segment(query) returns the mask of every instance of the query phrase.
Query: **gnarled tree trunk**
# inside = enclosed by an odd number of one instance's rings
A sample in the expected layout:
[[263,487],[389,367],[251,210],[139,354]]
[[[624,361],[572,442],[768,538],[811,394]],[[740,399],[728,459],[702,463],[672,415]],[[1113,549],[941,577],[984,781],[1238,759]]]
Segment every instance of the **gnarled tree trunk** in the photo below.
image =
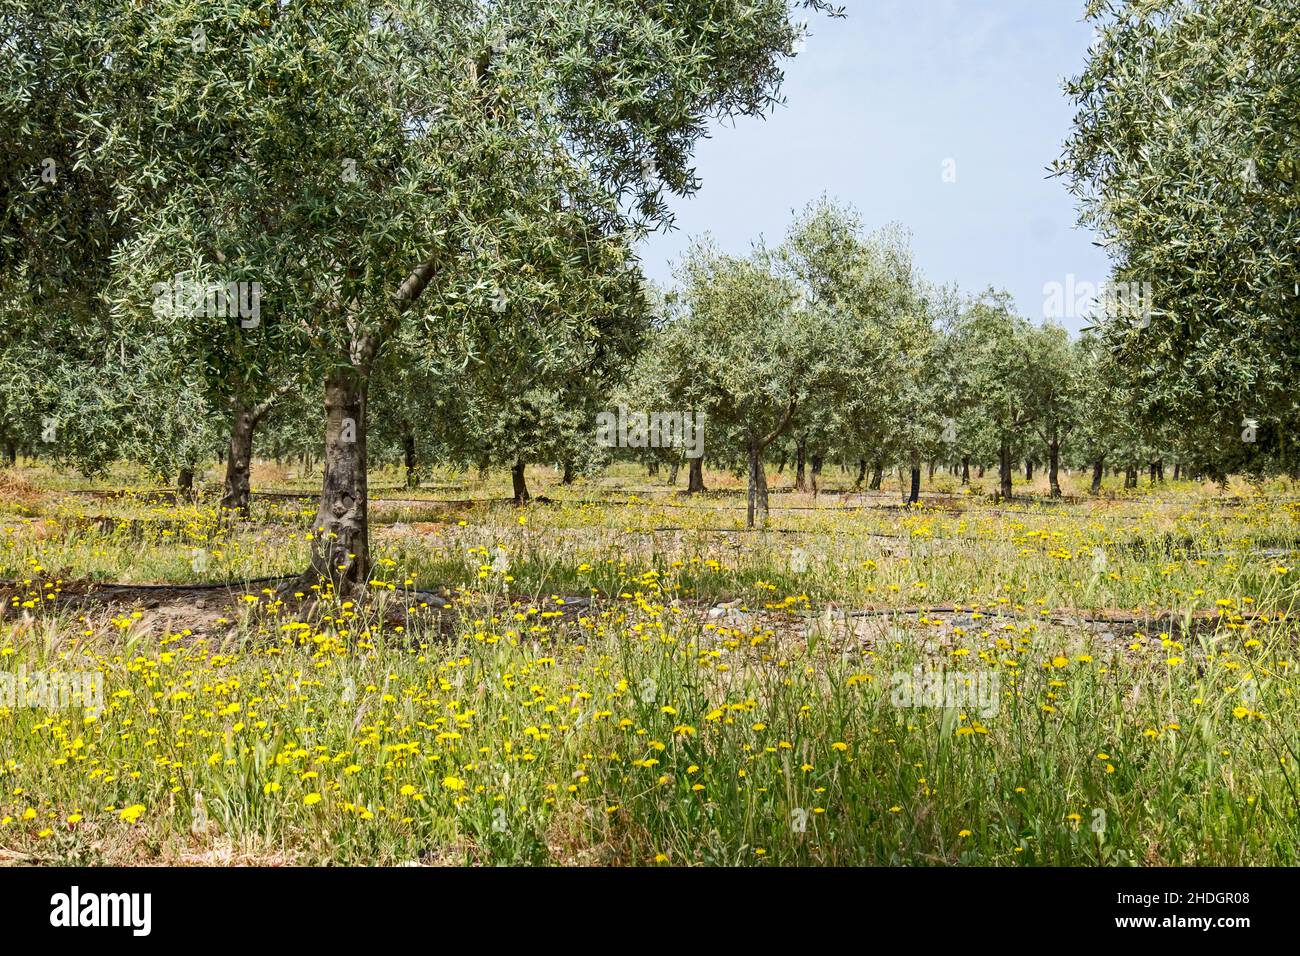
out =
[[332,584],[337,594],[348,594],[366,585],[371,569],[368,536],[367,424],[368,376],[356,368],[344,367],[333,370],[327,375],[325,385],[326,432],[321,499],[313,527],[310,575]]
[[524,505],[529,502],[530,496],[526,482],[525,469],[526,465],[523,459],[519,457],[511,468],[513,500],[516,505]]
[[421,480],[418,468],[416,440],[412,430],[409,425],[404,427],[403,434],[403,446],[405,473],[405,483],[407,488],[417,488]]
[[763,445],[757,436],[750,435],[747,443],[748,463],[749,469],[747,519],[747,527],[765,527],[769,511],[768,490],[762,460]]
[[1049,479],[1050,493],[1052,497],[1062,497],[1062,491],[1059,482],[1059,441],[1053,439],[1049,444]]
[[999,446],[999,490],[1002,498],[1010,498],[1012,494],[1012,458],[1009,443],[1004,439]]
[[694,457],[689,459],[688,494],[702,493],[706,491],[703,478],[702,465],[703,461],[702,457]]
[[1094,461],[1091,488],[1091,493],[1095,495],[1100,493],[1101,489],[1104,472],[1104,458],[1099,458]]
[[253,452],[253,442],[257,419],[254,409],[249,404],[237,403],[234,408],[232,428],[226,458],[226,471],[220,508],[223,513],[247,518],[250,514],[251,478],[251,464]]

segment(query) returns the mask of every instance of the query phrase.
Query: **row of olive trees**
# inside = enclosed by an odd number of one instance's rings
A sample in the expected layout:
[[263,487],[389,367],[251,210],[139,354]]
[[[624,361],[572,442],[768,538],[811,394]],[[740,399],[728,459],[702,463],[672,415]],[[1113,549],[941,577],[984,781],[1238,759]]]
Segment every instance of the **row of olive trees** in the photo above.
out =
[[[762,523],[768,510],[766,464],[775,454],[815,473],[828,458],[857,466],[860,482],[898,464],[915,501],[925,463],[998,468],[1000,492],[1011,494],[1016,461],[1043,461],[1055,494],[1062,461],[1094,470],[1176,459],[1198,474],[1294,468],[1297,409],[1292,390],[1295,248],[1285,242],[1295,209],[1295,34],[1275,0],[1236,15],[1227,3],[1097,5],[1102,37],[1074,91],[1080,103],[1079,129],[1062,163],[1116,253],[1120,278],[1153,281],[1157,308],[1151,324],[1110,323],[1080,339],[1024,321],[997,292],[970,299],[923,281],[898,230],[866,234],[855,214],[823,200],[803,211],[779,246],[730,257],[701,240],[681,264],[676,288],[648,298],[630,252],[638,235],[669,219],[665,197],[695,189],[689,156],[708,119],[768,110],[799,32],[786,3],[661,5],[634,11],[607,0],[286,5],[0,0],[0,307],[10,333],[0,347],[2,442],[56,453],[90,468],[127,456],[182,480],[222,445],[226,507],[246,512],[255,434],[262,428],[277,448],[314,449],[324,463],[312,572],[347,590],[368,576],[367,469],[372,460],[402,460],[413,483],[429,461],[509,467],[522,502],[528,461],[558,462],[567,475],[600,466],[612,453],[593,441],[595,413],[616,403],[706,415],[708,460],[748,474],[751,523]],[[262,298],[255,318],[157,302],[159,282],[256,284]],[[1212,230],[1201,229],[1192,167],[1215,170]],[[1231,95],[1209,101],[1178,64],[1210,72]],[[691,457],[689,490],[703,489],[702,461]],[[680,460],[680,450],[651,449],[651,459]]]
[[[585,380],[597,391],[636,339],[641,293],[629,252],[637,235],[670,219],[667,198],[697,189],[690,153],[712,120],[766,112],[778,102],[782,68],[804,31],[792,15],[797,7],[839,14],[823,0],[628,5],[608,0],[341,0],[332,4],[190,3],[185,0],[0,0],[0,299],[76,341],[120,337],[132,348],[174,356],[201,408],[227,425],[231,468],[247,469],[258,418],[289,393],[316,394],[323,425],[323,477],[309,574],[347,592],[369,578],[367,482],[370,409],[386,405],[395,419],[412,410],[378,388],[424,388],[451,397],[472,434],[455,440],[456,453],[483,458],[543,442],[549,416],[572,408]],[[159,282],[197,286],[235,282],[261,290],[257,317],[156,303]],[[59,350],[52,363],[97,380],[126,365]],[[238,507],[245,485],[236,475],[226,497]],[[79,412],[88,419],[105,404],[91,400]],[[568,397],[555,386],[569,376]]]
[[[750,523],[762,524],[769,509],[764,457],[794,462],[796,489],[805,489],[829,459],[857,469],[857,484],[877,487],[886,468],[903,468],[907,500],[917,501],[924,463],[944,462],[968,481],[972,469],[996,468],[999,494],[1011,496],[1019,462],[1044,465],[1052,496],[1062,495],[1060,472],[1066,466],[1089,470],[1094,494],[1108,468],[1123,471],[1126,487],[1135,487],[1140,468],[1162,481],[1166,461],[1192,475],[1218,478],[1232,471],[1262,474],[1295,471],[1297,463],[1269,424],[1247,421],[1225,431],[1212,416],[1156,419],[1143,382],[1114,345],[1116,323],[1130,328],[1130,318],[1099,312],[1098,326],[1075,338],[1057,324],[1035,325],[1017,314],[1008,294],[990,290],[974,298],[929,285],[916,273],[904,236],[894,228],[868,234],[854,211],[823,199],[801,212],[778,247],[758,246],[749,256],[725,256],[706,239],[694,244],[679,267],[677,286],[664,297],[659,320],[618,399],[633,408],[680,410],[705,415],[708,460],[748,474]],[[681,450],[647,449],[639,457],[680,461]],[[693,458],[689,491],[702,491],[701,459]]]

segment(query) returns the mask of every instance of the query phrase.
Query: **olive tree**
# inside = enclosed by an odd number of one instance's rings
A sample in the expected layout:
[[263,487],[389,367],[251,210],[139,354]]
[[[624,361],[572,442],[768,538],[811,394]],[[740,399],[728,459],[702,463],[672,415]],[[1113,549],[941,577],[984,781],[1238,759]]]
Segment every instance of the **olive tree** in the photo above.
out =
[[1300,200],[1300,28],[1294,0],[1088,0],[1086,15],[1098,34],[1085,68],[1066,88],[1077,106],[1074,131],[1056,168],[1080,199],[1083,222],[1099,232],[1113,259],[1116,284],[1104,336],[1130,370],[1146,419],[1202,429],[1211,418],[1220,441],[1242,430],[1243,419],[1266,420],[1294,434],[1298,411],[1294,397],[1300,382],[1300,246],[1295,239]]
[[[32,169],[43,151],[85,179],[65,184],[68,197],[42,231],[73,251],[79,243],[113,262],[111,301],[121,317],[148,327],[152,286],[177,278],[198,287],[255,282],[262,293],[257,326],[244,316],[173,314],[228,344],[220,353],[239,367],[212,370],[229,383],[251,382],[255,400],[290,368],[322,383],[325,446],[322,491],[314,528],[311,572],[344,591],[365,583],[370,569],[367,512],[367,413],[372,377],[384,348],[407,326],[433,337],[461,328],[489,362],[503,299],[507,321],[525,323],[568,282],[618,283],[628,239],[669,219],[667,197],[697,188],[689,156],[712,119],[767,111],[777,102],[782,60],[791,55],[801,33],[785,0],[682,1],[636,7],[609,0],[408,0],[290,3],[91,0],[78,4],[4,0],[5,21],[20,23],[19,53],[3,71],[6,151]],[[589,236],[593,252],[565,269],[528,272],[514,255],[541,233]],[[51,205],[38,186],[15,178],[5,183],[23,211],[6,221],[5,247],[24,249],[28,268],[41,266],[27,244],[26,213]],[[23,131],[55,129],[25,154],[18,146]],[[796,6],[838,13],[820,0],[805,0]]]

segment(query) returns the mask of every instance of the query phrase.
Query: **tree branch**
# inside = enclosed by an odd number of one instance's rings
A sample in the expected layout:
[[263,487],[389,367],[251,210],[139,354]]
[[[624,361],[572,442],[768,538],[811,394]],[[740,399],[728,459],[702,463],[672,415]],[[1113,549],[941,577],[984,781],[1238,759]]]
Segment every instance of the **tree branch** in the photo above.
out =
[[774,441],[782,433],[789,423],[795,410],[797,403],[797,399],[793,399],[787,407],[781,420],[772,432],[766,437],[759,440],[759,450],[764,449]]

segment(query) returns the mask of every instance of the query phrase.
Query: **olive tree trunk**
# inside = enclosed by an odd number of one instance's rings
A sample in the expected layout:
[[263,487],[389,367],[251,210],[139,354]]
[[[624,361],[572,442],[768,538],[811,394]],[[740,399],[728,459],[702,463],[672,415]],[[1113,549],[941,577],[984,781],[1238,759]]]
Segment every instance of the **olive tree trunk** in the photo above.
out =
[[1010,498],[1012,494],[1012,458],[1009,443],[1004,439],[999,446],[999,471],[1000,493],[1003,498]]
[[249,405],[239,402],[234,409],[232,426],[225,463],[226,467],[222,498],[219,507],[223,514],[247,518],[250,514],[251,478],[251,464],[253,452],[253,442],[257,420],[255,410]]
[[418,488],[421,481],[418,465],[416,440],[412,430],[408,427],[404,430],[403,439],[403,446],[406,488]]
[[704,483],[702,467],[703,461],[702,456],[689,459],[689,472],[687,494],[704,493],[706,490]]
[[1049,460],[1048,464],[1050,493],[1052,497],[1062,497],[1062,491],[1059,481],[1059,454],[1060,448],[1059,441],[1053,439],[1049,444]]
[[756,436],[750,436],[747,443],[748,461],[748,490],[747,527],[766,527],[769,510],[768,490],[762,460],[763,445]]
[[525,461],[521,458],[516,460],[511,470],[512,482],[513,500],[516,505],[526,505],[531,498],[526,483],[525,468]]
[[371,569],[368,536],[367,429],[368,373],[356,367],[344,367],[330,371],[325,383],[326,430],[321,499],[313,525],[310,575],[333,584],[336,593],[348,594],[366,585]]

